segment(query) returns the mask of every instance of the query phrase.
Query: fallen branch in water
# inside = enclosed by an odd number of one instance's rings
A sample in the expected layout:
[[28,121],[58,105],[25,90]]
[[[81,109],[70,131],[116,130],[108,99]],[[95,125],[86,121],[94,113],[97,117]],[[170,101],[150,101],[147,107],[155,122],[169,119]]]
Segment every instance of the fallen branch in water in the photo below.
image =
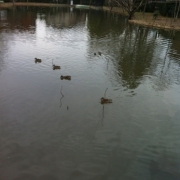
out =
[[108,88],[106,88],[104,95],[104,99],[106,96],[106,92]]
[[60,92],[62,96],[60,99],[60,108],[62,104],[62,102],[61,101],[64,96],[62,93],[62,85],[61,88]]

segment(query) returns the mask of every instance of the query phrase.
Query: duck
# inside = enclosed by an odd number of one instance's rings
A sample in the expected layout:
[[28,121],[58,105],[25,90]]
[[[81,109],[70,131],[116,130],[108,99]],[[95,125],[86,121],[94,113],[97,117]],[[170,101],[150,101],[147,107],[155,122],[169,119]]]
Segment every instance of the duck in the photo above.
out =
[[35,63],[41,63],[43,61],[41,59],[35,58]]
[[60,78],[61,80],[66,79],[67,80],[71,80],[71,76],[65,76],[61,75]]
[[97,53],[101,56],[102,53],[100,52]]
[[96,55],[96,53],[93,54]]
[[101,100],[101,104],[105,104],[112,103],[112,99],[107,99],[103,97],[99,100]]
[[61,67],[57,65],[53,65],[53,70],[60,69],[61,69]]

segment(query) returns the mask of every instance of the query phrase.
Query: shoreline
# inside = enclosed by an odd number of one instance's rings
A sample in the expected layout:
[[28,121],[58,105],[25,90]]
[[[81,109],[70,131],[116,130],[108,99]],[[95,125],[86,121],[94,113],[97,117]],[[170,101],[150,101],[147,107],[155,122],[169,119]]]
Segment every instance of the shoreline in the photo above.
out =
[[[155,28],[159,29],[170,30],[180,31],[180,18],[178,18],[174,20],[173,18],[166,17],[159,15],[154,21],[153,17],[153,13],[148,13],[136,12],[134,16],[134,19],[130,20],[128,20],[129,23],[134,24],[140,25],[142,26]],[[74,5],[64,4],[43,3],[33,3],[29,2],[23,3],[25,2],[17,2],[15,3],[14,4],[16,6],[36,6],[41,7],[39,6],[48,7],[74,7]],[[124,16],[127,16],[127,12],[126,14],[121,8],[115,7],[114,6],[112,10],[111,11],[109,7],[105,6],[104,6],[101,8],[93,6],[90,6],[91,9],[101,9],[105,11],[116,13],[120,14]],[[13,7],[13,3],[1,3],[0,5],[0,9],[5,8],[13,8]]]
[[[15,1],[14,6],[35,6],[42,7],[40,6],[45,7],[74,7],[74,5],[65,4],[61,4],[47,3],[37,3],[25,2],[27,3],[23,2],[16,2]],[[0,9],[5,8],[13,8],[13,4],[12,2],[10,3],[4,3],[0,4]]]
[[[174,18],[165,17],[160,15],[155,19],[153,17],[153,13],[147,13],[147,12],[143,14],[142,12],[137,12],[134,14],[134,18],[132,20],[128,20],[129,23],[134,24],[141,25],[141,26],[154,28],[166,30],[171,30],[180,31],[180,18],[178,18],[174,20]],[[115,7],[111,11],[109,7],[103,7],[104,10],[107,11],[120,14],[124,16],[127,16],[127,13],[123,12],[124,11],[120,8]]]
[[158,24],[148,23],[145,21],[141,21],[143,22],[136,20],[129,20],[129,23],[134,24],[140,25],[146,27],[156,28],[156,29],[171,30],[180,31],[180,27],[178,27],[180,26],[176,27],[172,25],[169,26],[167,25]]

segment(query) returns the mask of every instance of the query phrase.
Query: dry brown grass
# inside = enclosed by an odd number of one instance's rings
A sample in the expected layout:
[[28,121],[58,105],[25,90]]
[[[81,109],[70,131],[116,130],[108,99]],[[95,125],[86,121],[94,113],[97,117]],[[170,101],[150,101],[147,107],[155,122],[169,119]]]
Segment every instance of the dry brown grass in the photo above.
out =
[[134,19],[129,21],[130,23],[134,23],[147,26],[155,27],[165,29],[167,29],[180,30],[180,20],[178,17],[177,19],[166,17],[160,15],[155,19],[154,20],[153,13],[144,13],[144,14],[140,12],[137,13],[135,13]]
[[[145,26],[148,26],[158,28],[165,29],[180,30],[180,18],[176,19],[162,16],[160,15],[155,19],[154,20],[153,13],[147,13],[137,12],[136,14],[135,12],[134,18],[128,22],[133,23]],[[127,16],[127,13],[125,12],[120,8],[114,8],[113,7],[112,12],[114,12]],[[104,10],[110,11],[110,8],[108,7],[103,7]]]

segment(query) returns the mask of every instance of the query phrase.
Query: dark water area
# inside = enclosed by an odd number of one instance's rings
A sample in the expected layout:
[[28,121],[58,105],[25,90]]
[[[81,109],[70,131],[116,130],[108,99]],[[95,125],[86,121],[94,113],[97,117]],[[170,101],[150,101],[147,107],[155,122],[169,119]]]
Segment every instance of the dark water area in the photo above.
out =
[[[180,33],[153,29],[128,24],[125,18],[116,14],[101,11],[80,9],[58,8],[16,7],[16,9],[0,10],[0,180],[121,180],[180,180]],[[113,100],[112,104],[101,104],[99,99],[104,96]],[[61,80],[60,75],[71,75],[71,80]],[[35,63],[34,57],[43,59],[41,63]],[[61,69],[53,70],[52,64],[61,66]]]

